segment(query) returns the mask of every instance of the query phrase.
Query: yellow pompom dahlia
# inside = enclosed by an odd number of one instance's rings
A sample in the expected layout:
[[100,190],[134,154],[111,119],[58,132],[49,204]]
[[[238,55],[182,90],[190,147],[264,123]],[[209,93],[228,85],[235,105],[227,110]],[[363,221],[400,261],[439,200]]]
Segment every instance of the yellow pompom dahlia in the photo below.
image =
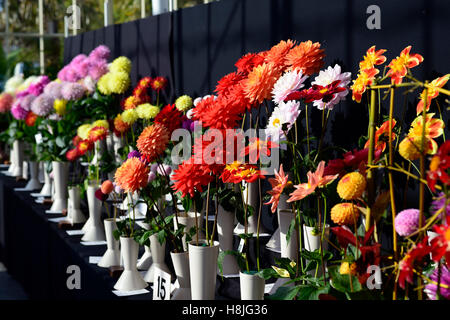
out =
[[109,69],[111,73],[122,72],[129,74],[131,70],[131,62],[128,58],[124,56],[119,56],[121,57],[116,58],[111,64]]
[[[400,142],[399,147],[399,152],[402,157],[407,160],[413,161],[419,159],[421,154],[420,149],[421,151],[422,143],[422,137],[420,136],[408,136]],[[429,145],[426,141],[425,146],[425,153],[428,153],[430,150]]]
[[80,138],[84,140],[88,139],[90,130],[93,128],[91,124],[84,124],[77,128],[77,134]]
[[335,205],[331,210],[331,217],[332,221],[339,225],[351,225],[355,224],[359,217],[359,210],[354,204],[350,203],[342,203]]
[[109,83],[111,75],[110,73],[106,73],[101,77],[97,83],[98,90],[104,95],[109,95],[112,93],[109,87]]
[[131,83],[130,77],[128,73],[124,72],[115,72],[110,75],[108,82],[108,86],[112,93],[121,94],[125,92],[129,87]]
[[138,115],[135,109],[128,109],[130,110],[125,110],[121,115],[122,120],[129,125],[131,125],[138,119]]
[[191,97],[187,95],[182,95],[184,96],[181,96],[175,101],[175,105],[178,110],[182,112],[184,112],[190,109],[193,105],[193,101]]
[[352,172],[345,175],[339,182],[337,186],[337,191],[339,195],[342,199],[348,200],[352,200],[361,197],[366,187],[366,180],[364,176],[358,172]]
[[136,111],[140,119],[152,119],[156,117],[160,110],[157,106],[154,106],[148,103],[147,103],[139,105],[136,109]]

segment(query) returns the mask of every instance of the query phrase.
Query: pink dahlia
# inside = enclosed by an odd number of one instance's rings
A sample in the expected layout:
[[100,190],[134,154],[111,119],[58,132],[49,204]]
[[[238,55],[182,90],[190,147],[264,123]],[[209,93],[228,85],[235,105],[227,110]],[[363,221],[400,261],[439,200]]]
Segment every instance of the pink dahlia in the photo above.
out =
[[110,54],[110,50],[107,46],[103,45],[100,45],[93,50],[92,50],[88,57],[91,59],[102,59],[106,60],[109,58]]
[[26,117],[28,113],[28,111],[27,111],[21,107],[19,103],[16,103],[12,106],[11,111],[11,112],[14,118],[18,120],[25,120]]
[[43,91],[45,87],[50,81],[50,80],[47,75],[42,75],[44,76],[41,76],[34,82],[29,86],[27,90],[29,94],[31,94],[35,96],[39,96]]
[[93,78],[91,79],[97,80],[101,77],[108,72],[108,68],[107,64],[105,60],[93,60],[95,61],[91,61],[91,63],[89,71],[89,76]]
[[303,76],[302,70],[293,70],[286,73],[278,79],[273,88],[272,93],[273,97],[273,101],[277,104],[284,101],[287,96],[291,93],[303,87],[304,87],[304,82],[309,76]]
[[42,94],[33,101],[31,105],[31,111],[37,115],[42,117],[48,115],[52,110],[53,112],[53,107],[54,99],[46,94]]
[[44,88],[44,94],[46,94],[50,96],[54,99],[62,99],[61,89],[63,84],[59,82],[54,81],[50,83]]
[[68,100],[77,100],[83,97],[85,93],[86,90],[83,85],[82,85],[78,83],[65,83],[62,88],[61,92],[63,99]]
[[398,213],[395,219],[395,229],[397,233],[401,236],[408,236],[417,230],[419,226],[419,209],[407,209]]
[[32,102],[36,99],[36,96],[30,94],[22,98],[20,98],[20,105],[24,110],[29,111],[31,110],[31,106]]

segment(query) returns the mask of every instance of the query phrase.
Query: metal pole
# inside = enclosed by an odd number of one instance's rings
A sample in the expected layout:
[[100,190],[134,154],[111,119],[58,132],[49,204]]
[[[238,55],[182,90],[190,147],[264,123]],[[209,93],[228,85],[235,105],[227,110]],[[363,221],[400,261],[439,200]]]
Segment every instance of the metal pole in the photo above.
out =
[[73,31],[73,35],[77,35],[78,25],[78,19],[79,19],[78,15],[78,11],[77,0],[72,0],[72,5],[73,13],[72,11],[73,17],[73,26],[72,24]]
[[146,1],[145,0],[141,0],[141,18],[145,18],[146,16],[146,3],[145,3]]
[[4,2],[5,6],[5,35],[6,33],[5,40],[5,54],[8,55],[9,53],[10,46],[9,43],[9,0],[5,0]]
[[44,45],[44,36],[43,38],[44,32],[44,25],[43,4],[43,0],[39,0],[39,42],[40,62],[40,70],[41,74],[45,74],[45,64]]
[[173,2],[173,11],[178,10],[178,0],[172,0]]
[[64,36],[66,39],[69,35],[69,21],[68,21],[69,19],[66,15],[64,18]]
[[113,23],[113,1],[111,0],[104,0],[104,26],[112,25]]

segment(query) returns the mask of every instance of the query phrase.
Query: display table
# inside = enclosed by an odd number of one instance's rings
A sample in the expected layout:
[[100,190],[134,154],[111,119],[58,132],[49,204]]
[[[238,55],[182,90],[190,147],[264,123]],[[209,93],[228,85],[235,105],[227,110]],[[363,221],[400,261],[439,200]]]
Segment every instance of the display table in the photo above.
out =
[[[116,279],[111,277],[108,269],[101,268],[94,264],[89,263],[89,256],[101,256],[106,249],[106,245],[92,246],[85,246],[80,243],[81,235],[69,236],[66,231],[59,228],[57,223],[48,221],[52,218],[61,217],[61,215],[49,214],[44,213],[51,206],[36,203],[30,192],[13,190],[25,186],[25,182],[18,182],[13,178],[0,174],[0,258],[6,266],[11,275],[20,282],[31,299],[119,299],[152,300],[152,289],[148,287],[149,293],[125,297],[118,297],[112,292]],[[239,278],[222,278],[218,276],[217,281],[216,300],[240,299]],[[74,272],[67,273],[68,267],[74,265],[80,267],[81,281],[81,288],[69,290],[67,286],[67,280]],[[264,267],[269,267],[279,254],[266,250],[265,245],[269,238],[264,236],[261,240],[261,254]],[[166,263],[173,268],[168,250],[166,256]],[[82,202],[82,210],[87,214],[87,209]],[[139,256],[144,252],[141,246]]]

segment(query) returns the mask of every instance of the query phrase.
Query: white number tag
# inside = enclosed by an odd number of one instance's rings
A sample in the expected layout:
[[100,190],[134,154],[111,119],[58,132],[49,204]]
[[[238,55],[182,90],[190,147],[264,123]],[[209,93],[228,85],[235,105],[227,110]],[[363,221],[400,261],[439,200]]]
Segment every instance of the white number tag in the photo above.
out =
[[154,275],[153,290],[153,300],[170,300],[171,286],[171,275],[156,267]]

